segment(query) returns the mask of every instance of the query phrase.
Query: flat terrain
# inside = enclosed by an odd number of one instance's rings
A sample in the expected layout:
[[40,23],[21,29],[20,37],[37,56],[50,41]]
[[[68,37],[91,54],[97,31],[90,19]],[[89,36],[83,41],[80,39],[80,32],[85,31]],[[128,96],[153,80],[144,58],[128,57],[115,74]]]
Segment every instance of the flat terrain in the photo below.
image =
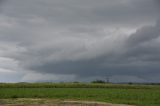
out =
[[[8,101],[13,102],[13,101],[18,99],[19,98],[25,98],[26,102],[26,98],[31,99],[31,98],[38,99],[58,100],[59,101],[70,100],[93,101],[97,101],[110,103],[123,104],[127,104],[141,106],[160,106],[160,86],[158,85],[138,85],[118,84],[101,84],[81,83],[59,83],[55,84],[51,83],[28,83],[8,84],[2,84],[4,83],[0,84],[0,103],[2,104],[8,100]],[[38,102],[45,102],[42,100]]]

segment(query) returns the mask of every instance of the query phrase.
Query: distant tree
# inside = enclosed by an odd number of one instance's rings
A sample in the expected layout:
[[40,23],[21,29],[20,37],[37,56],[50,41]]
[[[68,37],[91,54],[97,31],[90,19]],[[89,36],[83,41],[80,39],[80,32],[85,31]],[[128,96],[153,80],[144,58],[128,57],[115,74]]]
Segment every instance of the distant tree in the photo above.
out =
[[105,83],[105,81],[103,80],[95,80],[90,83]]
[[130,85],[131,85],[134,83],[132,82],[127,83]]
[[81,82],[75,81],[72,83],[79,83]]

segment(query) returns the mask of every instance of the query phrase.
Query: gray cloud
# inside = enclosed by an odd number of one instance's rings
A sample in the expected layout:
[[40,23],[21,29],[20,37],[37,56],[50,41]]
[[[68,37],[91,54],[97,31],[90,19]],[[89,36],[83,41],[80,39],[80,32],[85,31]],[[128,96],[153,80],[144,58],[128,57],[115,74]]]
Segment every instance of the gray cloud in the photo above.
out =
[[[14,72],[13,76],[17,76],[18,78],[12,77],[17,81],[36,81],[42,79],[46,80],[61,81],[65,80],[70,81],[75,80],[86,81],[98,78],[105,78],[105,76],[110,76],[113,81],[130,81],[145,82],[150,81],[159,82],[159,78],[160,72],[159,73],[160,53],[160,26],[158,21],[159,17],[159,5],[156,0],[123,0],[119,1],[115,0],[110,1],[108,0],[76,0],[78,1],[72,0],[33,0],[17,0],[13,1],[6,1],[1,7],[3,11],[0,12],[0,61],[5,59],[8,62],[5,64],[13,64],[12,67],[4,66],[6,67],[0,65],[1,72],[7,76],[9,76],[13,73],[9,74],[5,73],[5,71]],[[158,76],[154,79],[154,75]]]
[[136,45],[140,43],[143,43],[148,42],[159,37],[160,35],[160,27],[158,22],[157,25],[153,26],[147,26],[142,28],[138,30],[137,31],[134,35],[132,35],[128,38],[128,42],[130,45],[134,44],[132,45],[136,44]]

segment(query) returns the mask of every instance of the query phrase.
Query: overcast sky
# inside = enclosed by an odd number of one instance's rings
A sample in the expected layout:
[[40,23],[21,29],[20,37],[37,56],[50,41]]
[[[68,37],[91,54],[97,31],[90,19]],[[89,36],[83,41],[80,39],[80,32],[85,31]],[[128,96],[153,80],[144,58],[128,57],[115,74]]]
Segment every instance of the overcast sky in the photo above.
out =
[[31,82],[42,81],[53,81],[57,82],[66,81],[89,81],[97,79],[101,79],[103,80],[108,76],[112,82],[160,82],[160,13],[159,15],[160,8],[160,4],[159,0],[0,0],[0,82],[18,82],[27,81]]

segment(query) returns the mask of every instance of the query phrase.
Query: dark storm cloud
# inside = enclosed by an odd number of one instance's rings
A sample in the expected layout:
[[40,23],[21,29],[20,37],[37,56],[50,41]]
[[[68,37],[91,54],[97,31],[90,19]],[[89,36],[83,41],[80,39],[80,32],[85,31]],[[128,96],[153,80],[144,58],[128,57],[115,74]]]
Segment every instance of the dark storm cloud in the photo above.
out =
[[149,26],[143,27],[138,30],[136,30],[138,31],[130,36],[129,37],[126,41],[126,45],[128,49],[128,53],[132,55],[138,56],[139,54],[139,58],[152,58],[153,60],[154,56],[156,61],[159,57],[160,49],[159,50],[160,46],[159,48],[160,41],[159,43],[160,35],[160,25],[158,20],[157,23],[155,26]]
[[1,5],[6,1],[8,0],[0,0],[0,5]]
[[[8,72],[12,73],[13,70],[16,73],[22,72],[20,80],[28,81],[44,79],[60,81],[61,77],[65,79],[72,78],[69,80],[90,80],[107,76],[113,76],[113,80],[118,78],[129,81],[150,81],[148,80],[159,82],[160,68],[159,64],[160,62],[160,25],[158,21],[159,17],[159,5],[156,0],[111,0],[56,0],[13,0],[5,1],[5,5],[0,6],[3,10],[0,14],[0,57],[0,61],[6,61],[6,64],[12,64],[12,67],[9,67]],[[2,64],[4,65],[0,65],[0,72],[4,73],[8,65]],[[157,75],[155,79],[152,76]],[[32,78],[34,74],[35,78]]]
[[0,13],[2,10],[1,6],[4,5],[5,1],[8,1],[6,0],[0,0]]
[[128,44],[133,45],[135,44],[136,45],[140,43],[143,43],[148,42],[159,37],[160,35],[160,27],[158,22],[155,26],[148,26],[141,28],[138,30],[137,31],[135,34],[131,35],[128,39]]
[[66,2],[66,1],[62,0],[58,1],[54,0],[53,1],[49,0],[45,1],[40,0],[38,1],[34,1],[28,0],[30,1],[24,1],[18,0],[16,1],[17,2],[13,1],[8,2],[8,6],[5,6],[4,9],[6,8],[5,13],[6,14],[12,17],[16,17],[21,18],[21,22],[22,21],[26,20],[26,18],[30,18],[35,15],[37,16],[44,17],[52,23],[58,25],[56,26],[62,25],[67,26],[65,25],[79,24],[77,25],[90,24],[103,25],[107,24],[114,25],[114,24],[119,25],[117,24],[124,25],[129,24],[131,25],[129,26],[137,24],[136,25],[140,22],[142,23],[148,21],[148,20],[152,21],[152,20],[157,18],[158,12],[156,4],[154,1],[146,0],[139,1],[137,0],[134,1],[130,0],[125,0],[119,1],[115,0],[111,1],[102,0],[98,1],[94,0],[76,1],[70,0]]
[[[160,42],[160,27],[158,22],[155,26],[146,26],[139,29],[134,33],[124,40],[124,44],[127,46],[122,47],[123,53],[118,52],[113,50],[113,54],[105,54],[95,58],[71,61],[69,60],[56,63],[53,61],[48,62],[50,63],[44,63],[38,66],[34,65],[32,66],[30,65],[31,70],[35,70],[46,73],[65,74],[75,74],[79,76],[80,77],[82,77],[101,76],[103,77],[107,75],[111,76],[114,75],[121,75],[138,76],[147,80],[147,76],[153,77],[155,73],[160,74],[160,70],[159,72],[160,66],[158,65],[160,62],[160,46],[159,48]],[[72,58],[72,57],[73,56],[69,57]]]

